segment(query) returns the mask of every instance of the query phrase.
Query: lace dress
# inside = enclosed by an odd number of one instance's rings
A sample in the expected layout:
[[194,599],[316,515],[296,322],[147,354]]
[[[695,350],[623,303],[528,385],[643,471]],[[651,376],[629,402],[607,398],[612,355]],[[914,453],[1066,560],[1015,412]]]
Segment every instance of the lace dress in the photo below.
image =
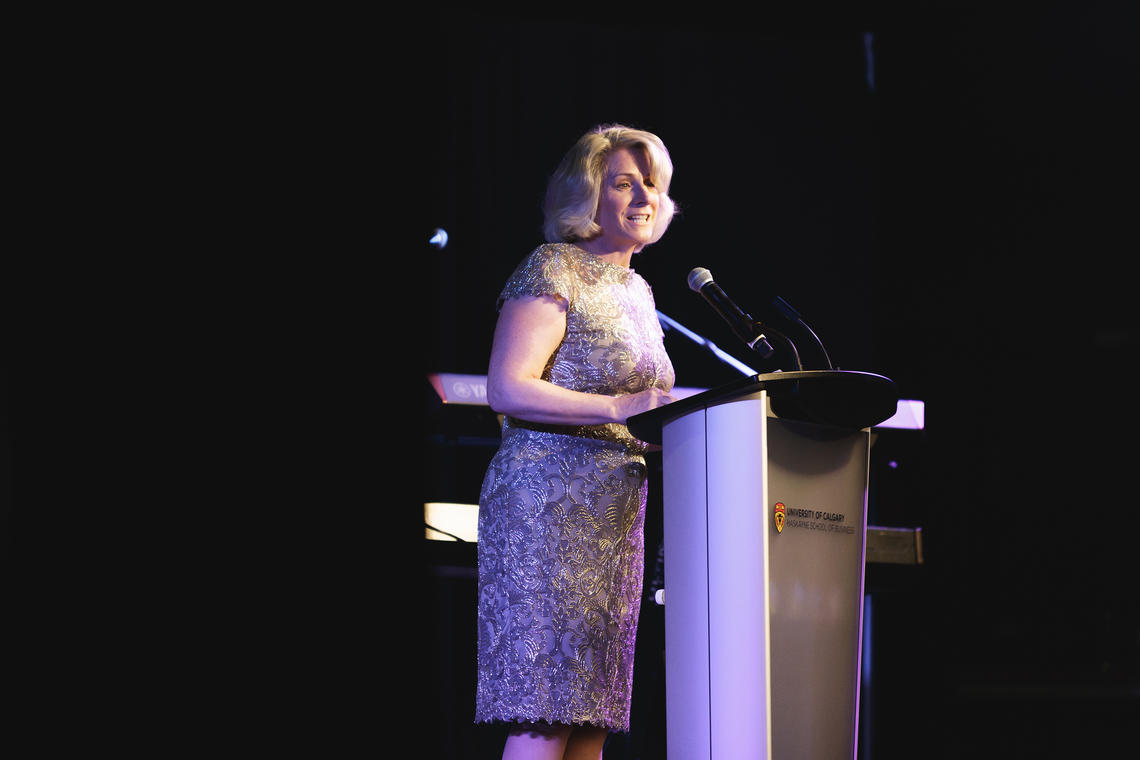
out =
[[[628,732],[635,644],[644,569],[643,529],[646,498],[645,444],[632,437],[624,424],[565,426],[529,423],[507,417],[504,422],[502,442],[487,471],[480,498],[478,534],[478,672],[475,721],[539,721],[595,725]],[[650,288],[634,270],[606,262],[571,244],[546,244],[525,258],[506,284],[498,302],[521,295],[557,294],[568,301],[566,337],[548,361],[543,377],[556,385],[586,392],[613,395],[632,393],[654,386],[671,391],[674,379]]]

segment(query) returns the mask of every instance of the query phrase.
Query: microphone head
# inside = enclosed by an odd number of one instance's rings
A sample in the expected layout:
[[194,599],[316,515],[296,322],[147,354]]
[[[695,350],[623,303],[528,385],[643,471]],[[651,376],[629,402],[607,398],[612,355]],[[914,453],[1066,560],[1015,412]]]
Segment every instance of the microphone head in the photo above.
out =
[[688,276],[687,281],[690,288],[695,292],[699,292],[701,288],[713,280],[711,273],[705,268],[698,267],[691,270]]

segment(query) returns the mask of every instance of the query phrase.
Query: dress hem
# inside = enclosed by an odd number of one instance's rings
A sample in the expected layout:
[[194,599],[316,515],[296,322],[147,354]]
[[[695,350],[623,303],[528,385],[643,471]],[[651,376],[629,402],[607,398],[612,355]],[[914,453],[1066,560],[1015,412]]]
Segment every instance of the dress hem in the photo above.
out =
[[499,727],[507,727],[520,726],[530,723],[545,723],[549,725],[557,724],[576,726],[588,726],[598,728],[604,728],[611,732],[624,733],[630,733],[629,725],[615,725],[599,721],[579,720],[558,720],[543,716],[541,717],[527,717],[505,718],[489,717],[477,718],[472,722],[477,725],[483,724]]

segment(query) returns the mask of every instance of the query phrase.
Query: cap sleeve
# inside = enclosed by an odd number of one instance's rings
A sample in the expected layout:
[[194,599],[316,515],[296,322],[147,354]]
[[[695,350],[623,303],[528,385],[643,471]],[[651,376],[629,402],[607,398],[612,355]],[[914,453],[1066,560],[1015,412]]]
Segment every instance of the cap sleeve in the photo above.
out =
[[573,274],[573,258],[554,245],[544,245],[537,248],[522,261],[508,279],[497,300],[497,308],[501,309],[506,300],[522,296],[540,296],[547,295],[558,296],[572,304],[575,299],[575,278]]

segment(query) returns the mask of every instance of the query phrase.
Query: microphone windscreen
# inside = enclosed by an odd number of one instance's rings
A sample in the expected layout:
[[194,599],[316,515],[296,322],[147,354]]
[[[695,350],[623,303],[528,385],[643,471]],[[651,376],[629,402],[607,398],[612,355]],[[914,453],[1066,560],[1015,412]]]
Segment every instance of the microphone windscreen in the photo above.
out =
[[711,273],[705,268],[698,267],[693,269],[689,274],[687,279],[689,287],[694,291],[699,292],[702,287],[713,280]]

